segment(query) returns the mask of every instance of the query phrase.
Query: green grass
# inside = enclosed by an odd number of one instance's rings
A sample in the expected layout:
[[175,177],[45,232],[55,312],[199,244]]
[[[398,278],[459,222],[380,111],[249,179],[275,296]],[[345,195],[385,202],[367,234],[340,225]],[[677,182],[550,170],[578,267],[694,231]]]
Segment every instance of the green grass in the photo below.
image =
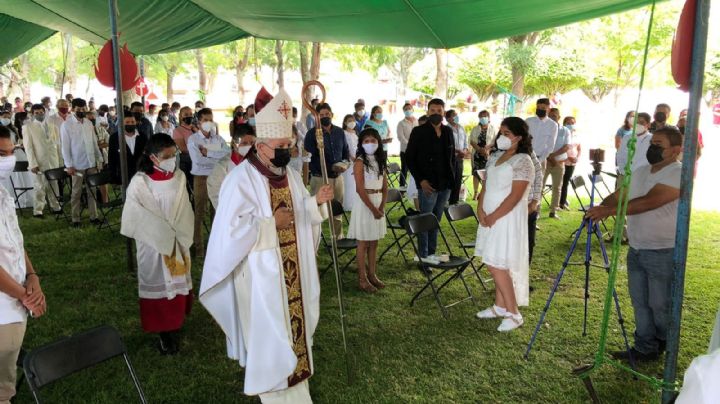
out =
[[[531,281],[535,287],[530,307],[524,309],[525,327],[508,334],[496,333],[497,321],[476,321],[473,313],[492,304],[493,291],[485,291],[474,277],[467,276],[478,303],[477,308],[468,302],[449,308],[449,320],[444,320],[432,298],[423,298],[412,308],[407,303],[423,282],[422,274],[393,255],[380,264],[380,275],[388,288],[372,296],[357,291],[352,272],[345,275],[348,332],[353,382],[348,385],[341,345],[335,283],[331,272],[322,279],[321,319],[314,339],[315,374],[310,382],[312,396],[317,403],[486,402],[585,402],[589,400],[581,382],[570,374],[573,367],[591,360],[597,345],[606,277],[602,269],[592,271],[588,336],[581,337],[584,270],[577,266],[567,271],[528,361],[521,357],[570,243],[569,235],[581,221],[581,214],[574,212],[562,214],[562,220],[541,219]],[[258,402],[242,395],[243,371],[225,355],[225,337],[203,307],[196,304],[184,327],[181,354],[171,357],[160,356],[155,348],[156,337],[142,332],[139,321],[136,277],[127,270],[124,238],[113,232],[87,227],[75,231],[63,221],[31,219],[21,218],[27,250],[40,274],[50,309],[44,318],[30,320],[24,346],[29,349],[101,324],[110,324],[121,331],[149,402],[210,403]],[[693,217],[688,264],[679,371],[681,376],[692,358],[706,351],[720,294],[720,272],[714,264],[720,260],[720,214],[696,212]],[[48,403],[101,403],[134,402],[132,383],[125,375],[121,361],[113,361],[53,384],[42,393]],[[601,400],[608,402],[657,402],[660,394],[649,385],[607,365],[592,375]],[[634,328],[624,269],[619,272],[617,288],[629,332]],[[620,331],[613,315],[609,337],[609,350],[621,348]],[[463,296],[459,283],[442,292],[446,301]],[[641,367],[646,374],[662,377],[661,362]],[[199,290],[202,262],[193,262],[195,290]],[[26,386],[21,387],[16,403],[32,402]],[[468,224],[461,227],[468,240],[474,237],[476,226]],[[320,268],[329,261],[326,255],[320,253]],[[574,261],[581,259],[582,243]]]

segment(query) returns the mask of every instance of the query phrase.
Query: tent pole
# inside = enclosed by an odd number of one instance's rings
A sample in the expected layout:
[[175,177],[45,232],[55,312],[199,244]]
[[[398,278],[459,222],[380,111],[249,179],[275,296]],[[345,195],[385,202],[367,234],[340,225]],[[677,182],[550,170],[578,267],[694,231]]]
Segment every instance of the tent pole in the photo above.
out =
[[696,8],[692,49],[689,103],[683,151],[683,161],[681,179],[680,197],[677,216],[677,225],[674,252],[674,276],[671,295],[670,319],[667,337],[667,350],[665,362],[664,377],[665,388],[662,394],[662,403],[673,403],[677,393],[674,389],[666,387],[673,385],[676,379],[682,308],[684,297],[684,284],[688,244],[694,174],[698,143],[698,129],[700,106],[703,93],[703,79],[706,54],[710,0],[687,0],[696,2]]
[[[142,79],[144,84],[145,73],[144,70],[144,60],[143,56],[139,56],[139,70],[140,76]],[[145,108],[145,103],[146,99],[144,93],[144,86],[141,92],[141,103],[143,104],[143,108]]]
[[[125,202],[128,183],[127,154],[126,143],[124,133],[124,114],[122,92],[122,88],[120,56],[120,49],[117,25],[117,0],[108,0],[109,12],[109,17],[111,32],[113,63],[114,80],[116,92],[116,102],[117,132],[120,149],[120,165],[122,189],[122,200]],[[131,240],[126,237],[126,242],[127,264],[129,272],[134,272],[134,266]]]

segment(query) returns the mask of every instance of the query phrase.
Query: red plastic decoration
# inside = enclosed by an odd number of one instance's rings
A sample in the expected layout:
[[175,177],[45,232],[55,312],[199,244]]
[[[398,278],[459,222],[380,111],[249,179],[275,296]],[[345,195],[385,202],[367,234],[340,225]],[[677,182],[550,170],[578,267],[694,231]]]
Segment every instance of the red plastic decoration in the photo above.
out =
[[140,77],[135,85],[135,93],[139,96],[144,96],[148,95],[149,91],[147,84],[145,82],[144,78]]
[[255,113],[259,113],[274,97],[266,90],[264,86],[260,89],[257,95],[254,103]]
[[[112,49],[112,41],[107,41],[99,53],[97,62],[95,66],[95,72],[97,80],[103,85],[108,87],[115,88]],[[138,73],[139,69],[134,57],[130,52],[125,44],[120,50],[120,58],[122,91],[127,91],[132,89],[140,78]]]
[[685,91],[689,91],[693,40],[694,38],[694,28],[696,9],[696,0],[687,0],[682,10],[673,42],[672,46],[671,63],[673,78],[681,90]]

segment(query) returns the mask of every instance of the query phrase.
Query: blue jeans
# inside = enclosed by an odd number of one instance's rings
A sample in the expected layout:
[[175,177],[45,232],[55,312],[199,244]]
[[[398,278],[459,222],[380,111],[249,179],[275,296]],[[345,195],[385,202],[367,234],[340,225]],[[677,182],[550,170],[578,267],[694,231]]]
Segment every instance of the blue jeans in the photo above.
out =
[[648,354],[659,352],[659,342],[665,342],[669,320],[669,315],[671,299],[671,287],[674,269],[673,260],[674,248],[651,250],[638,250],[630,248],[627,256],[628,282],[629,291],[634,311],[636,330],[634,334],[635,344],[635,349],[643,353]]
[[[451,190],[449,189],[434,192],[428,195],[421,189],[419,189],[418,196],[421,213],[428,213],[432,212],[440,222],[442,218],[444,210],[447,205],[450,195]],[[428,256],[436,253],[438,230],[417,234],[420,258],[424,258]]]

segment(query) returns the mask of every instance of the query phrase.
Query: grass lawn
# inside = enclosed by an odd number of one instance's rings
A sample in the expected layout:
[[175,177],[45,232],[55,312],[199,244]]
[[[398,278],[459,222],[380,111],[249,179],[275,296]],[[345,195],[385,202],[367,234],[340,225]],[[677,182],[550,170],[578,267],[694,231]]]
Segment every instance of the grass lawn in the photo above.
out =
[[[498,321],[476,321],[475,312],[492,304],[493,294],[468,275],[470,286],[479,304],[475,307],[469,301],[448,309],[450,319],[444,320],[432,298],[421,299],[413,308],[407,304],[424,279],[414,267],[405,265],[400,257],[389,256],[380,264],[380,275],[388,287],[374,296],[358,292],[352,271],[344,276],[353,382],[348,385],[341,343],[334,278],[330,273],[322,279],[321,317],[314,344],[315,373],[310,383],[315,403],[487,402],[588,402],[588,397],[580,380],[569,374],[575,366],[590,361],[596,349],[607,275],[600,269],[592,270],[588,336],[582,337],[584,268],[574,267],[567,271],[528,361],[522,356],[571,240],[569,236],[582,220],[580,212],[565,212],[560,220],[542,218],[530,280],[534,287],[530,307],[524,308],[525,326],[507,335],[496,332]],[[31,219],[26,212],[21,221],[28,251],[40,275],[50,308],[46,317],[29,321],[24,347],[29,349],[101,324],[110,324],[121,331],[150,403],[256,402],[260,400],[243,396],[243,370],[225,355],[225,336],[206,311],[197,303],[184,328],[180,355],[163,357],[155,349],[156,337],[142,332],[139,321],[136,277],[127,271],[124,238],[114,232],[92,228],[70,229],[64,221]],[[680,376],[693,358],[706,351],[720,296],[720,271],[715,264],[720,260],[720,213],[697,212],[693,214],[680,357]],[[134,402],[134,390],[121,361],[112,361],[54,384],[42,392],[48,403],[103,403]],[[633,380],[629,375],[608,366],[594,373],[593,381],[603,402],[657,402],[660,394],[644,382]],[[633,330],[633,317],[627,289],[625,269],[619,272],[617,288],[629,332]],[[614,316],[609,335],[609,350],[619,349],[623,342]],[[446,301],[462,296],[463,288],[459,283],[442,292]],[[644,372],[661,378],[663,362],[641,367]],[[195,290],[199,290],[202,262],[193,262]],[[32,402],[27,387],[21,387],[16,403]],[[461,228],[468,239],[474,238],[476,227],[469,223]],[[329,261],[324,251],[319,258],[321,268]],[[583,244],[579,245],[575,261],[582,259]],[[601,258],[596,248],[596,263]],[[446,235],[451,236],[445,220]]]

